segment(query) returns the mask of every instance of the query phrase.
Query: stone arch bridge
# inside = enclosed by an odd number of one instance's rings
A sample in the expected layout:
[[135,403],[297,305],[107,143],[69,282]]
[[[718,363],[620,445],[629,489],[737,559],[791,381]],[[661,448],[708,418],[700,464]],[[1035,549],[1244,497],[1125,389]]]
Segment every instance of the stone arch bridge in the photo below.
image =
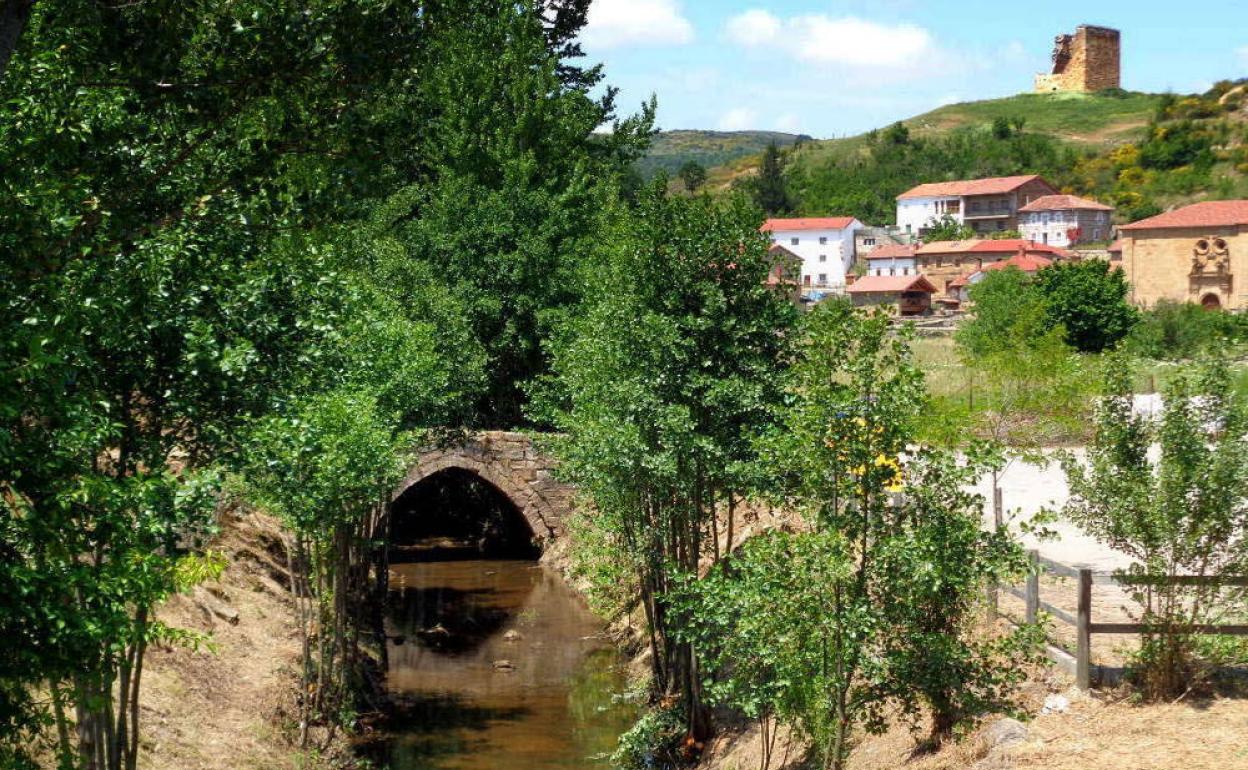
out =
[[555,459],[539,451],[530,435],[514,432],[488,431],[471,435],[464,439],[423,449],[404,479],[391,496],[393,502],[409,489],[436,474],[449,469],[457,469],[474,474],[491,485],[507,498],[525,518],[535,538],[544,541],[564,535],[563,523],[573,507],[574,488],[554,478]]

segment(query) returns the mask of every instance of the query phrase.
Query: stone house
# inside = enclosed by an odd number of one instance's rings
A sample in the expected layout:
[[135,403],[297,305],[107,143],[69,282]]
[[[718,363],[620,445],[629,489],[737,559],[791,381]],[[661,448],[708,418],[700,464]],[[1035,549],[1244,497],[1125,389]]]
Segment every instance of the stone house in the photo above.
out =
[[960,279],[980,271],[991,264],[1008,260],[1020,254],[1026,257],[1038,257],[1050,260],[1073,259],[1073,253],[1055,246],[1017,239],[1000,240],[977,240],[936,242],[920,245],[916,251],[916,267],[919,273],[927,277],[943,297],[955,303],[959,301],[955,283]]
[[936,287],[922,275],[898,276],[881,276],[869,275],[855,281],[846,290],[854,306],[867,306],[890,305],[896,306],[898,313],[904,316],[921,315],[929,312],[932,304],[932,296],[936,291]]
[[1070,195],[1051,195],[1039,198],[1020,208],[1020,220],[1019,231],[1023,238],[1040,243],[1070,248],[1085,242],[1104,241],[1110,237],[1112,207],[1092,200]]
[[1019,230],[1019,209],[1042,197],[1058,194],[1059,190],[1038,175],[1019,176],[923,184],[911,189],[897,197],[897,223],[900,230],[922,237],[925,232],[947,215],[959,223],[970,227],[980,234]]
[[1162,300],[1198,303],[1206,307],[1239,310],[1248,309],[1248,288],[1243,283],[1248,274],[1248,200],[1201,202],[1120,227],[1123,268],[1131,288],[1131,299],[1138,305],[1151,306]]
[[1067,92],[1086,93],[1120,87],[1121,33],[1116,29],[1080,24],[1073,35],[1065,34],[1056,37],[1052,57],[1052,68],[1050,73],[1037,75],[1035,79],[1035,90],[1039,93]]

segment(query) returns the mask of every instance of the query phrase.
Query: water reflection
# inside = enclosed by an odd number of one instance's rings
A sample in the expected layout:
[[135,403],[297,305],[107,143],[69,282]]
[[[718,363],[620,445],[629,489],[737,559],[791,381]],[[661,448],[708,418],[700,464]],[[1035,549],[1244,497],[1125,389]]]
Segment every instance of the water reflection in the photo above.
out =
[[403,707],[395,730],[381,757],[393,770],[589,769],[607,767],[604,756],[614,749],[617,737],[636,717],[633,708],[612,699],[625,685],[618,654],[601,633],[601,625],[557,575],[531,561],[460,560],[400,564],[393,567],[391,612],[386,629],[390,639],[388,684]]

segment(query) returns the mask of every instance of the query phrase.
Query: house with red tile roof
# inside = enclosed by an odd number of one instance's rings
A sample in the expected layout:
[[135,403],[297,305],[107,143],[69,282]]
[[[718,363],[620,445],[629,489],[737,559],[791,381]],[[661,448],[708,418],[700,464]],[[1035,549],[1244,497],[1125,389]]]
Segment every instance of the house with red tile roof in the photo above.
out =
[[1123,269],[1130,285],[1132,300],[1141,306],[1151,306],[1162,300],[1197,303],[1209,307],[1248,311],[1248,199],[1197,203],[1119,227]]
[[960,288],[954,284],[960,278],[979,272],[989,265],[1021,255],[1051,261],[1071,259],[1075,257],[1073,252],[1054,246],[1018,239],[990,240],[977,239],[961,241],[944,241],[921,244],[915,252],[917,272],[926,276],[946,298],[955,302],[959,300],[957,293],[950,290]]
[[1044,196],[1056,195],[1060,192],[1042,177],[1035,175],[1017,176],[920,184],[897,197],[897,224],[900,229],[920,236],[947,215],[959,223],[969,226],[980,234],[1016,230],[1019,226],[1019,209]]
[[1110,238],[1112,207],[1093,200],[1071,195],[1047,195],[1032,201],[1019,209],[1019,230],[1024,239],[1065,247],[1073,247],[1081,243],[1103,241]]
[[846,291],[855,306],[895,305],[899,313],[904,316],[925,314],[931,310],[932,296],[937,289],[928,279],[921,275],[897,276],[867,275],[850,284]]
[[800,281],[804,289],[838,293],[844,290],[848,274],[855,260],[855,233],[865,226],[854,217],[823,217],[819,218],[774,218],[766,220],[761,229],[775,243],[801,258]]

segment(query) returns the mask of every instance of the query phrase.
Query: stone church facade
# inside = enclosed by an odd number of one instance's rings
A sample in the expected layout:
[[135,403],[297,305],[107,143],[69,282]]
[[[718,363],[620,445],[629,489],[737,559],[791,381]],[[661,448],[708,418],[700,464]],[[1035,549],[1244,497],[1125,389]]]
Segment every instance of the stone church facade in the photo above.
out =
[[1131,298],[1136,304],[1147,307],[1163,300],[1198,303],[1206,307],[1233,310],[1248,310],[1248,201],[1242,200],[1199,203],[1124,226],[1120,230],[1123,268],[1131,288]]

